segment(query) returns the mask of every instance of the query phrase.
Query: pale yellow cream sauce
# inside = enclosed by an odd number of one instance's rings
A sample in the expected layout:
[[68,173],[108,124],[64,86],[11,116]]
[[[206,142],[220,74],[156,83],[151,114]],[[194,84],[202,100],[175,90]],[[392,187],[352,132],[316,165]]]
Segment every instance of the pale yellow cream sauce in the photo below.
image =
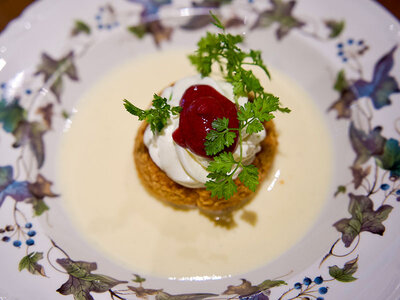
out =
[[[182,51],[152,54],[127,63],[110,73],[89,90],[78,103],[71,127],[65,134],[59,153],[59,181],[64,204],[78,230],[101,252],[138,273],[173,278],[217,278],[243,273],[271,262],[299,241],[313,225],[325,202],[330,185],[332,164],[331,141],[321,114],[307,94],[294,81],[272,69],[273,80],[265,85],[267,90],[280,97],[282,104],[293,109],[290,114],[277,113],[275,121],[279,134],[279,152],[269,178],[262,184],[260,192],[254,200],[235,216],[237,226],[229,230],[219,227],[196,211],[178,211],[162,204],[147,193],[139,182],[132,156],[133,142],[140,122],[124,110],[121,99],[126,98],[143,108],[148,107],[153,94],[176,80],[195,73]],[[245,216],[254,216],[254,212],[257,218],[254,226]]]

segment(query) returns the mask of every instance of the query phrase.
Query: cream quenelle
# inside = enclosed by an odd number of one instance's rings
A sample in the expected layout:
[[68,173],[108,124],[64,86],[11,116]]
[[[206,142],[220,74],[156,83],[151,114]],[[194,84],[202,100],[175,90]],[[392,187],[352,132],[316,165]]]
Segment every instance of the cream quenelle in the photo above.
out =
[[[204,187],[209,178],[207,178],[208,173],[207,169],[210,159],[198,155],[186,148],[183,148],[174,141],[172,135],[179,125],[179,115],[172,115],[167,124],[162,131],[153,133],[148,125],[144,135],[144,142],[154,163],[162,170],[174,181],[186,187],[193,188],[199,188]],[[234,97],[232,85],[224,81],[215,80],[209,77],[203,78],[199,75],[184,78],[176,82],[171,86],[163,90],[161,96],[168,99],[168,104],[172,106],[179,106],[182,97],[187,89],[194,85],[208,85],[234,103]],[[260,143],[266,136],[265,130],[248,136],[244,129],[242,132],[242,156],[244,164],[251,164],[257,153],[261,150]],[[232,155],[237,159],[240,155],[240,147],[237,147]],[[241,96],[238,101],[241,106],[249,100]],[[235,174],[240,173],[240,168]]]

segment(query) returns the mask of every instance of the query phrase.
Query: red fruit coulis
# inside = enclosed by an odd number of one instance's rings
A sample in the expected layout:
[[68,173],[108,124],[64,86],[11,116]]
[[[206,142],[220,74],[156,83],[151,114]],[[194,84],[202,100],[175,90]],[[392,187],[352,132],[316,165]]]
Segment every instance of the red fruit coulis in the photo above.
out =
[[[234,103],[221,94],[212,87],[207,85],[193,85],[186,90],[180,101],[180,105],[182,108],[180,115],[179,126],[174,132],[172,136],[174,141],[182,147],[190,149],[194,153],[203,157],[210,157],[206,153],[204,144],[206,140],[206,135],[212,129],[212,122],[218,118],[229,118],[229,128],[239,128],[239,123],[237,116],[237,109]],[[235,151],[238,139],[236,135],[235,142],[225,151]]]

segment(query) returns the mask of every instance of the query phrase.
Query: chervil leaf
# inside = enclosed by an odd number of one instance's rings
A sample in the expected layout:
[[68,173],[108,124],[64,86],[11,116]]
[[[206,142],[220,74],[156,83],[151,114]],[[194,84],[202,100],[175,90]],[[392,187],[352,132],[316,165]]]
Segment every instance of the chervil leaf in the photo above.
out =
[[153,102],[152,103],[154,107],[154,108],[159,109],[170,108],[170,107],[167,103],[167,99],[160,96],[156,94],[154,94]]
[[153,133],[157,132],[161,132],[163,128],[167,125],[167,122],[171,115],[177,115],[181,111],[182,107],[172,107],[168,104],[168,100],[154,93],[153,103],[152,101],[153,107],[147,110],[143,110],[137,107],[126,99],[123,100],[126,110],[133,115],[137,116],[141,121],[145,120],[148,122]]
[[253,109],[253,104],[252,102],[248,102],[244,104],[246,105],[240,107],[238,113],[238,120],[241,121],[246,121],[251,118],[252,118],[254,114]]
[[261,122],[256,119],[254,119],[249,123],[248,124],[246,128],[246,133],[251,134],[259,132],[261,132],[264,128]]
[[211,156],[216,154],[222,151],[226,147],[230,146],[235,142],[236,133],[229,130],[228,125],[229,127],[229,119],[225,118],[218,118],[212,122],[212,126],[215,130],[209,131],[206,137],[206,141],[204,145],[205,145],[206,154]]
[[126,110],[133,115],[137,116],[138,117],[140,121],[145,120],[147,115],[147,112],[137,107],[133,104],[127,100],[125,99],[123,100],[124,104]]
[[204,146],[205,145],[206,154],[211,156],[216,154],[222,151],[225,147],[225,141],[224,134],[213,130],[212,130],[207,134],[206,139]]
[[239,76],[238,74],[234,76],[234,80],[230,82],[232,84],[233,88],[233,92],[237,97],[241,96],[245,97],[247,96],[246,92],[246,88],[243,81],[241,79],[240,74]]
[[265,94],[263,98],[259,97],[255,98],[254,103],[254,109],[253,107],[255,117],[261,122],[270,121],[273,117],[272,113],[270,112],[276,111],[279,107],[279,99],[276,97],[270,94]]
[[228,129],[229,123],[229,119],[225,118],[220,119],[220,118],[217,119],[212,122],[212,126],[215,130],[220,131],[222,131]]
[[182,110],[182,107],[178,106],[174,107],[172,107],[171,110],[172,114],[175,115],[179,115]]
[[[207,32],[206,36],[200,39],[197,51],[193,54],[189,56],[191,62],[203,76],[207,76],[211,73],[213,63],[217,64],[219,68],[222,72],[225,80],[232,84],[235,97],[245,96],[252,92],[264,98],[266,94],[259,80],[252,71],[244,68],[244,66],[249,65],[257,66],[263,70],[267,77],[271,77],[268,70],[262,59],[260,51],[252,50],[248,52],[241,50],[237,45],[243,42],[243,36],[227,34],[215,34]],[[276,111],[279,107],[279,101],[278,104],[273,111]],[[217,28],[222,23],[216,22]],[[216,20],[219,20],[213,15],[211,16]]]
[[210,14],[214,21],[213,24],[214,25],[219,28],[223,30],[225,30],[225,28],[222,24],[220,20],[210,11]]
[[213,161],[211,161],[207,169],[209,173],[208,178],[211,178],[212,180],[207,181],[205,185],[207,190],[211,191],[211,196],[214,197],[229,199],[237,191],[237,187],[232,178],[234,172],[232,170],[237,163],[234,158],[231,152],[224,152],[219,155],[215,157]]
[[232,170],[233,166],[237,163],[234,158],[231,152],[223,152],[218,156],[214,157],[214,160],[210,162],[210,163],[207,169],[210,173],[224,173],[222,174],[230,173]]
[[269,72],[263,61],[261,57],[261,51],[250,50],[250,56],[255,64],[261,68],[266,74],[269,78],[271,77]]
[[225,146],[227,147],[231,146],[234,142],[235,136],[236,138],[236,133],[231,131],[227,131],[225,134]]
[[241,172],[239,173],[238,177],[241,182],[252,191],[255,192],[257,187],[259,183],[258,174],[258,169],[253,165],[247,165],[249,166],[245,166],[241,167],[243,168]]
[[228,199],[232,197],[235,192],[236,194],[237,188],[237,187],[232,178],[228,176],[225,180],[219,182],[213,181],[207,181],[205,185],[207,190],[211,191],[211,197],[223,198]]
[[[290,112],[289,108],[281,108],[277,97],[265,92],[259,80],[251,70],[243,68],[248,65],[260,67],[267,77],[271,77],[268,70],[262,59],[260,51],[252,50],[248,52],[241,50],[238,45],[243,42],[243,36],[227,34],[215,34],[207,32],[206,36],[200,39],[197,50],[194,54],[189,56],[191,62],[203,76],[207,76],[211,73],[213,65],[216,64],[225,80],[232,84],[235,101],[240,97],[252,98],[243,106],[239,107],[237,116],[239,123],[238,133],[240,144],[242,130],[246,127],[246,133],[252,134],[263,130],[263,122],[269,121],[274,117],[273,112],[278,110],[282,112]],[[258,173],[255,167],[242,165],[242,157],[236,162],[223,154],[214,158],[208,169],[210,181],[206,182],[206,188],[211,191],[213,196],[228,198],[237,189],[232,179],[233,175],[238,168],[242,168],[243,172],[239,176],[244,185],[255,191],[258,184]],[[207,134],[205,144],[206,154],[211,156],[217,154],[234,143],[235,133],[228,129],[229,120],[223,118],[212,122],[213,129]],[[216,16],[212,15],[217,27],[224,29]]]

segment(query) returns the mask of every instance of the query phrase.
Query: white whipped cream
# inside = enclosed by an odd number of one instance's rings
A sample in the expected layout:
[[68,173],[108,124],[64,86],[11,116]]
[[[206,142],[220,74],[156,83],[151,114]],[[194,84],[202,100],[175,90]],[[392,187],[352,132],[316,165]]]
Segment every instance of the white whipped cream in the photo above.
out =
[[[193,188],[204,187],[205,183],[209,180],[207,177],[208,173],[206,169],[210,161],[209,159],[196,155],[188,149],[182,147],[176,144],[172,137],[173,132],[179,127],[179,116],[172,116],[168,121],[167,126],[159,133],[153,133],[148,125],[144,134],[144,142],[154,163],[170,177],[174,181],[186,187]],[[168,99],[168,103],[172,106],[179,106],[179,103],[184,93],[190,86],[198,84],[208,85],[212,87],[227,98],[234,102],[233,88],[231,84],[223,81],[217,81],[209,77],[202,77],[198,75],[179,80],[172,86],[167,88],[162,92],[161,96]],[[256,154],[261,150],[260,143],[266,136],[265,130],[255,134],[247,135],[243,129],[242,136],[242,155],[244,164],[250,164],[254,159]],[[238,147],[233,154],[234,158],[239,158],[240,154],[240,147]],[[248,101],[244,96],[238,99],[241,106]]]

